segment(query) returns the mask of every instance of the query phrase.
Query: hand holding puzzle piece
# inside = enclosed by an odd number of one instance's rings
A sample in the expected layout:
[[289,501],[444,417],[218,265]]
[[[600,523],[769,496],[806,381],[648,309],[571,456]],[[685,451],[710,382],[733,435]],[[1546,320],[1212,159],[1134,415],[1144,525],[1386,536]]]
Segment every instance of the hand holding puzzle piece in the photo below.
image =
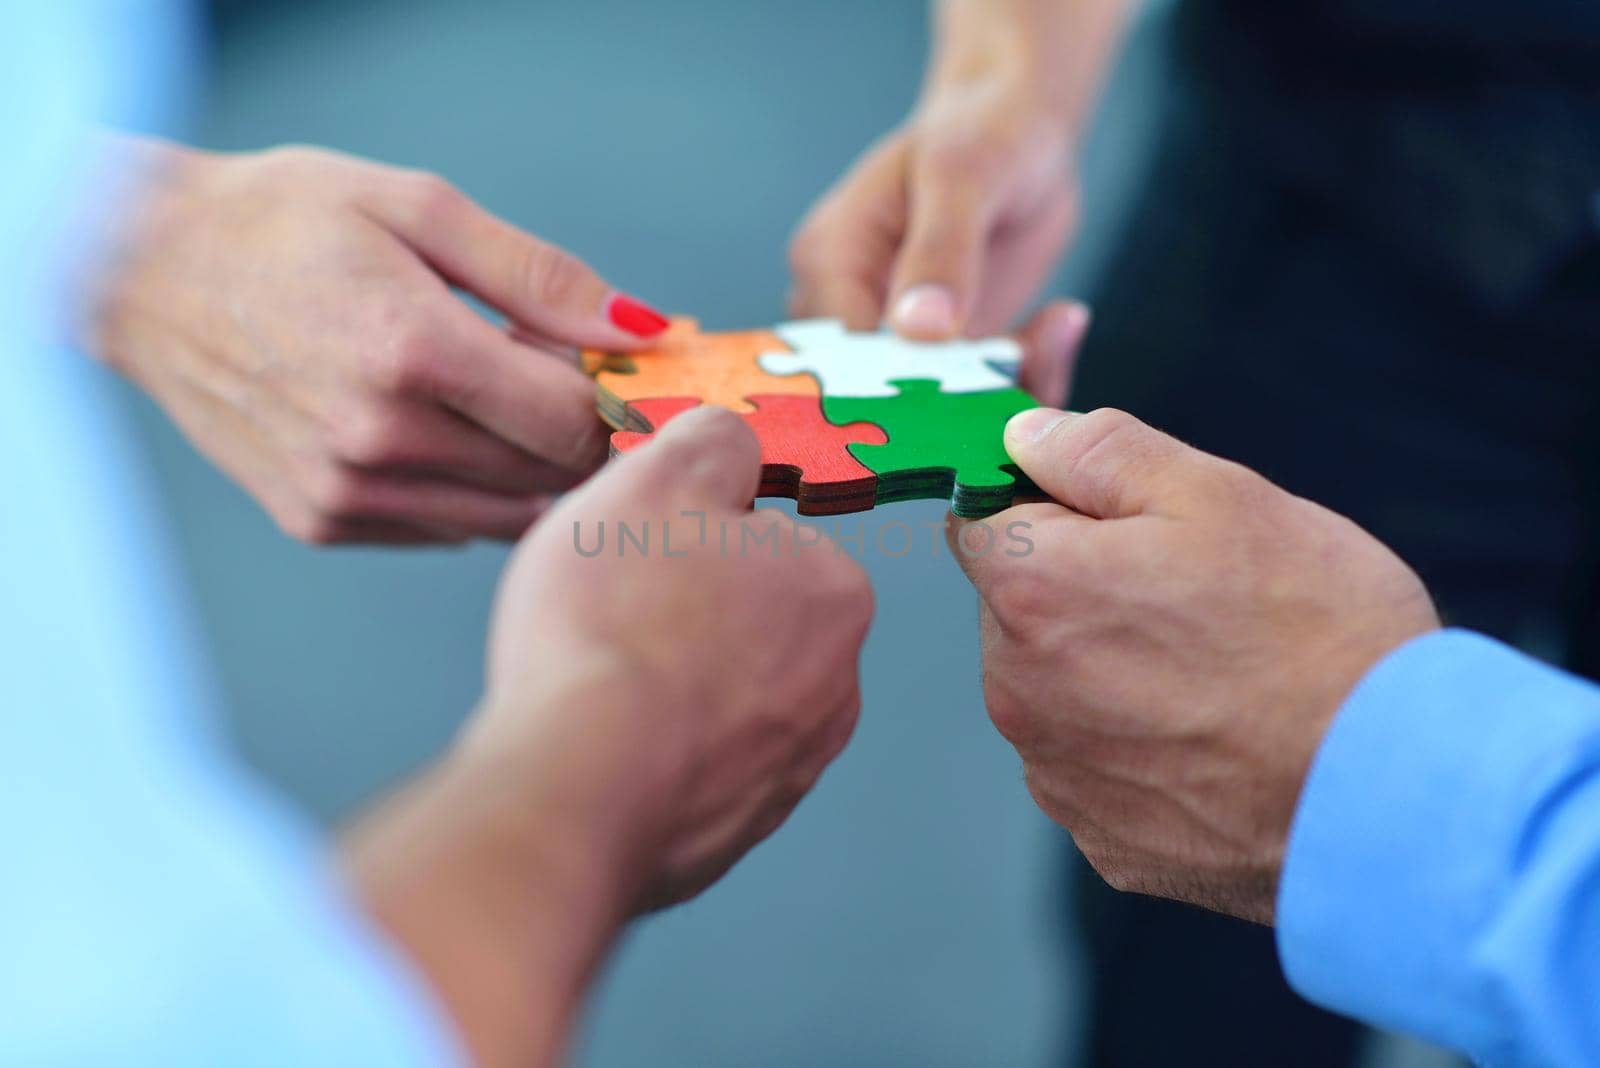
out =
[[762,445],[762,495],[793,498],[801,515],[828,515],[865,511],[881,503],[913,499],[947,499],[957,516],[980,519],[1038,492],[1013,466],[1003,447],[1002,430],[1010,416],[1037,405],[1005,372],[1020,355],[1011,339],[918,343],[883,333],[851,333],[830,319],[784,324],[771,331],[701,333],[693,319],[677,319],[658,348],[621,357],[587,352],[586,362],[596,376],[599,414],[614,428],[613,455],[639,447],[676,414],[702,404],[714,404],[740,412]]

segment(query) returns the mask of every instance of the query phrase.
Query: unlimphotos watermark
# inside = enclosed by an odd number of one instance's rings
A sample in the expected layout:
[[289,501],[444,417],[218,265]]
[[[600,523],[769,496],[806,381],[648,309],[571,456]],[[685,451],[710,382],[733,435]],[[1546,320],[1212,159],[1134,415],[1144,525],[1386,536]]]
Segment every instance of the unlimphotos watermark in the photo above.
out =
[[[703,511],[685,510],[675,519],[573,521],[573,548],[580,557],[684,557],[697,550],[713,549],[721,556],[745,556],[762,553],[775,558],[787,553],[795,555],[828,542],[835,552],[847,552],[859,559],[873,554],[896,559],[907,557],[924,547],[929,556],[941,556],[952,540],[962,557],[981,557],[997,551],[1014,558],[1032,554],[1031,523],[1013,519],[998,525],[986,520],[923,521],[915,525],[897,520],[866,521],[860,518],[795,521],[792,538],[783,537],[786,525],[753,515],[713,520]],[[947,541],[946,529],[954,521],[954,537]]]

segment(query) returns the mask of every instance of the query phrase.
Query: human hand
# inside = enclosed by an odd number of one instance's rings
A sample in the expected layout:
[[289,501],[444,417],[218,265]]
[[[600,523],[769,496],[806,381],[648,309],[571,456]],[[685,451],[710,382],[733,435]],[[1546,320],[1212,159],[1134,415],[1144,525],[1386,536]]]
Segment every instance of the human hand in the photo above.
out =
[[1440,623],[1418,577],[1389,550],[1352,523],[1238,466],[1188,447],[1115,410],[1072,416],[1040,408],[1012,419],[1006,442],[1014,461],[1060,504],[1021,505],[985,521],[1001,531],[1020,521],[1032,551],[960,552],[962,528],[952,527],[957,553],[981,597],[986,704],[997,728],[1021,753],[1031,794],[1049,816],[1069,830],[1087,859],[1114,887],[1172,898],[1270,923],[1285,844],[1303,780],[1329,722],[1357,682],[1386,653]]
[[[707,407],[674,419],[647,448],[629,454],[558,506],[520,545],[503,579],[490,638],[487,693],[450,755],[351,836],[347,856],[366,904],[413,956],[451,1011],[478,1063],[528,1065],[555,1061],[589,979],[621,925],[641,911],[681,900],[705,888],[782,822],[848,740],[859,709],[858,658],[872,611],[871,590],[859,565],[821,538],[808,538],[782,513],[746,511],[759,480],[759,448],[747,427],[732,413]],[[616,540],[624,523],[649,549]]]
[[[618,840],[630,841],[640,907],[668,904],[699,892],[783,820],[847,741],[859,708],[858,657],[872,612],[871,591],[861,566],[819,535],[775,511],[746,512],[759,482],[759,448],[742,421],[717,409],[704,407],[674,420],[652,445],[617,461],[616,468],[561,504],[517,551],[502,586],[490,645],[489,687],[475,738],[480,749],[505,750],[527,745],[562,750],[572,805],[592,804],[588,819],[614,819]],[[607,692],[625,696],[609,714],[577,714],[547,698],[573,679],[604,679]],[[649,540],[646,552],[622,540],[624,528]]]
[[[86,346],[148,390],[200,450],[260,501],[285,531],[307,542],[456,542],[475,537],[515,538],[558,494],[589,475],[607,456],[607,432],[595,415],[592,382],[579,371],[570,347],[639,348],[666,320],[615,291],[582,262],[490,215],[438,177],[302,147],[222,157],[143,141],[124,145],[136,190],[87,289]],[[507,315],[510,330],[499,330],[452,293],[455,285]]]
[[[876,146],[815,206],[791,242],[792,314],[803,317],[836,317],[857,330],[875,329],[885,317],[898,332],[915,339],[938,340],[962,334],[983,337],[1004,332],[1049,278],[1076,221],[1077,188],[1065,120],[1039,90],[1018,77],[995,76],[932,92],[907,123]],[[1045,404],[1064,398],[1071,362],[1089,325],[1089,308],[1075,301],[1056,300],[1037,312],[1019,331],[1023,354],[1018,383]]]
[[874,329],[885,317],[899,331],[914,339],[937,340],[960,334],[987,335],[1004,332],[1049,277],[1076,222],[1078,191],[1067,122],[1036,84],[1004,71],[930,92],[907,122],[870,150],[813,209],[795,235],[791,248],[794,315],[839,317],[856,329]]

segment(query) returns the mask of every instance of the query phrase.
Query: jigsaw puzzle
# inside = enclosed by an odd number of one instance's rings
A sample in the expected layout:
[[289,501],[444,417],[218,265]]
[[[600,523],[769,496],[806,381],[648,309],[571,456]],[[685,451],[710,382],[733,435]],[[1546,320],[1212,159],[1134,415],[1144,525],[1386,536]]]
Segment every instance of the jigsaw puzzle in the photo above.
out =
[[888,332],[852,333],[836,320],[809,320],[779,325],[774,332],[788,348],[762,351],[759,362],[763,370],[779,377],[810,373],[820,384],[823,395],[859,397],[894,397],[894,380],[933,378],[948,393],[964,393],[1013,388],[1014,376],[999,369],[1017,365],[1021,350],[1012,339],[960,340],[931,344],[911,343]]
[[1040,491],[1022,476],[1005,451],[1002,438],[1004,425],[1014,414],[1039,406],[1029,394],[1015,387],[983,392],[948,392],[939,381],[923,378],[893,380],[898,395],[857,397],[822,394],[822,409],[829,421],[876,424],[887,433],[887,443],[851,443],[849,453],[878,475],[877,504],[913,499],[950,497],[952,510],[961,517],[982,517],[1009,507],[1017,497],[1036,497]]
[[957,516],[978,519],[1038,493],[1010,462],[1002,443],[1003,426],[1009,417],[1036,404],[1007,373],[1021,355],[1010,339],[915,344],[886,333],[852,333],[833,320],[781,324],[773,330],[702,334],[693,320],[677,319],[656,349],[627,355],[584,353],[585,365],[597,380],[597,410],[613,428],[613,455],[637,448],[676,415],[705,403],[738,411],[762,443],[762,495],[793,498],[801,515],[832,515],[866,510],[883,503],[924,498],[947,500]]
[[760,354],[783,348],[783,342],[771,331],[700,333],[696,320],[677,317],[650,352],[631,355],[585,353],[597,383],[599,412],[612,427],[648,431],[650,425],[627,419],[629,402],[651,398],[692,397],[740,412],[754,411],[747,398],[754,395],[800,394],[818,396],[817,382],[805,376],[782,377],[765,372],[757,363]]
[[[801,515],[843,514],[871,509],[879,499],[877,474],[847,451],[857,445],[885,445],[889,440],[883,429],[872,424],[848,422],[840,426],[828,420],[815,395],[756,395],[749,398],[756,411],[743,415],[761,444],[762,478],[759,496],[793,498]],[[674,416],[701,404],[697,398],[657,398],[637,401],[633,407],[657,431]],[[613,453],[620,454],[647,442],[654,434],[622,431],[612,435]]]

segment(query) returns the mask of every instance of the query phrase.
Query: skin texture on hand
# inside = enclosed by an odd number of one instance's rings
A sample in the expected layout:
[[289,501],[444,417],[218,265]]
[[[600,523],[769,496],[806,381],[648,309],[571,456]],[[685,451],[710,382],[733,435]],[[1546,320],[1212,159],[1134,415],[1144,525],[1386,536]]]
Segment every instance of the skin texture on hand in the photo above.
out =
[[[495,218],[437,177],[300,147],[225,157],[129,138],[118,145],[133,187],[88,290],[82,333],[85,346],[149,391],[199,449],[261,502],[285,531],[307,542],[457,542],[476,537],[515,538],[562,492],[590,474],[606,456],[606,431],[594,413],[592,385],[575,365],[571,347],[640,348],[645,333],[657,327],[648,310],[621,297],[579,260]],[[496,328],[451,291],[454,285],[506,315],[509,329]]]
[[[858,657],[872,614],[871,590],[859,564],[825,540],[806,536],[782,513],[745,511],[759,481],[759,447],[735,414],[706,406],[678,417],[650,445],[623,458],[553,510],[519,547],[502,581],[489,645],[487,694],[449,758],[367,821],[350,839],[348,861],[369,908],[421,965],[480,1063],[540,1065],[558,1058],[588,982],[622,925],[636,914],[697,895],[782,822],[848,741],[860,707]],[[626,523],[634,540],[618,542],[618,523]],[[594,552],[603,522],[604,549]]]
[[946,0],[940,7],[938,43],[921,101],[905,124],[874,146],[811,211],[791,243],[792,311],[799,316],[838,316],[857,329],[872,329],[885,319],[908,337],[935,340],[963,333],[977,337],[1007,330],[1051,274],[1076,224],[1079,194],[1072,148],[1122,31],[1126,5],[1119,0],[1065,4],[1055,0]]
[[1014,417],[1006,436],[1012,457],[1058,504],[1022,505],[985,521],[997,529],[1025,521],[1031,553],[960,553],[961,527],[951,537],[981,600],[985,695],[991,719],[1022,756],[1029,790],[1044,811],[1070,832],[1088,861],[1115,887],[1184,901],[1262,922],[1271,922],[1288,830],[1305,776],[1329,722],[1357,682],[1385,654],[1439,623],[1420,580],[1389,550],[1348,520],[1274,486],[1251,471],[1185,446],[1118,411],[1073,415],[1041,409]]

